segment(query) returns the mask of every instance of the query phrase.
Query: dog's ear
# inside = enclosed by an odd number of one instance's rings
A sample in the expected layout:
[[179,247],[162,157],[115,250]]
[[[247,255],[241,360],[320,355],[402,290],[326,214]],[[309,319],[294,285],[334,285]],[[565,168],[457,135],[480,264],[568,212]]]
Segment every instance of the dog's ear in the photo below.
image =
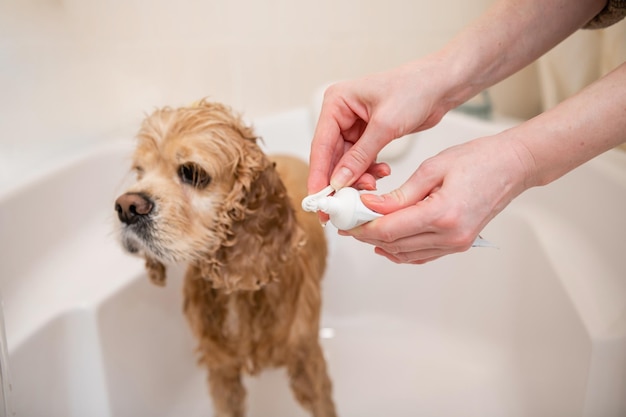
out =
[[241,221],[246,217],[248,212],[257,208],[260,200],[262,200],[272,185],[270,180],[265,177],[267,168],[271,164],[263,153],[258,147],[254,139],[244,139],[241,148],[241,153],[234,172],[235,182],[232,189],[225,202],[225,206],[228,216],[234,221]]
[[237,167],[236,183],[229,197],[230,204],[228,208],[231,219],[239,224],[244,230],[240,231],[248,235],[265,236],[278,230],[293,230],[292,224],[294,220],[293,209],[289,200],[286,189],[275,168],[275,164],[268,159],[254,141],[247,141],[242,157]]
[[245,145],[241,160],[237,167],[235,184],[223,207],[230,222],[227,238],[217,252],[201,267],[204,277],[213,281],[214,286],[229,289],[242,289],[255,290],[275,279],[278,271],[302,239],[295,218],[295,213],[285,188],[274,166],[252,140]]
[[166,269],[164,265],[160,262],[151,258],[146,257],[145,267],[147,271],[149,277],[152,283],[158,286],[165,286],[166,280]]

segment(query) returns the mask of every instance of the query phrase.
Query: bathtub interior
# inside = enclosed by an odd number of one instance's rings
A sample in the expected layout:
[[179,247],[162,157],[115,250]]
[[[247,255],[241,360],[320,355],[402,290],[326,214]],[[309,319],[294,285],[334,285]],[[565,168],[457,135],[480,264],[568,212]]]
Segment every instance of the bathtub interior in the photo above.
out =
[[[335,400],[341,416],[413,415],[518,416],[624,415],[626,405],[621,393],[626,387],[626,289],[624,284],[626,211],[624,159],[611,152],[545,189],[530,190],[485,228],[484,235],[501,249],[478,248],[419,267],[393,264],[372,254],[372,248],[328,231],[331,253],[325,279],[322,342],[334,383]],[[197,367],[193,341],[182,313],[181,267],[171,268],[166,288],[152,287],[142,269],[142,261],[122,253],[113,236],[113,202],[127,173],[132,140],[122,137],[80,157],[0,198],[0,227],[11,239],[1,239],[3,261],[0,266],[13,390],[11,400],[17,416],[207,416],[210,406],[203,369]],[[437,127],[414,138],[406,156],[393,162],[394,177],[381,184],[382,189],[394,187],[424,158],[451,144],[507,127],[452,114]],[[246,380],[250,416],[306,416],[292,398],[284,372],[278,368]],[[267,150],[293,153],[306,159],[312,130],[311,117],[305,108],[257,122]]]

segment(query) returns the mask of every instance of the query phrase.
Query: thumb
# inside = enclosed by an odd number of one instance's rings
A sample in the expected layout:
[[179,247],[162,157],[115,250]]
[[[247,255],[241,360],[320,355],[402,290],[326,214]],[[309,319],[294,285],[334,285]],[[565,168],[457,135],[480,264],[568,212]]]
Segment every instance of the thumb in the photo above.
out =
[[364,174],[375,161],[381,149],[394,138],[384,128],[378,127],[376,123],[369,123],[361,136],[344,154],[337,164],[331,176],[330,183],[335,190],[351,185]]
[[388,214],[418,203],[436,191],[440,186],[440,182],[434,179],[431,181],[418,181],[412,177],[400,187],[386,194],[381,195],[369,194],[361,194],[361,200],[366,206],[372,210],[382,214]]

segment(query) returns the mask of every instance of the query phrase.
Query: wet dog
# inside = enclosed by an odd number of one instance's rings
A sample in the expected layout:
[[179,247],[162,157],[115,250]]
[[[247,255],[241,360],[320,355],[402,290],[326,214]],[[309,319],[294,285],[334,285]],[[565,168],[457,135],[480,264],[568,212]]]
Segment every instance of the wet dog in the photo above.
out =
[[184,288],[184,311],[198,344],[200,362],[208,368],[208,382],[216,416],[243,416],[245,412],[245,391],[242,381],[242,373],[256,374],[266,367],[286,366],[292,390],[299,403],[317,417],[335,416],[331,385],[318,337],[321,301],[320,284],[325,268],[327,249],[323,231],[315,215],[299,210],[299,203],[306,195],[307,164],[289,156],[267,157],[259,147],[254,132],[225,105],[203,101],[192,107],[159,109],[145,119],[138,134],[132,169],[136,175],[136,182],[115,201],[122,245],[127,251],[145,257],[149,278],[157,285],[165,285],[167,263],[182,263],[187,265]]

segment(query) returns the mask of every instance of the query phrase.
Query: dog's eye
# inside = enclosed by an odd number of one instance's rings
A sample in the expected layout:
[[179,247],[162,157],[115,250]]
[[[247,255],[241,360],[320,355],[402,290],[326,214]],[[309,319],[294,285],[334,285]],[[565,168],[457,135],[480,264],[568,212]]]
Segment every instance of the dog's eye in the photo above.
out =
[[178,168],[178,174],[182,182],[193,186],[197,188],[204,188],[210,183],[211,179],[210,175],[204,170],[200,167],[193,163],[185,163]]
[[140,166],[133,166],[132,170],[135,174],[138,180],[142,178],[144,173],[144,169]]

